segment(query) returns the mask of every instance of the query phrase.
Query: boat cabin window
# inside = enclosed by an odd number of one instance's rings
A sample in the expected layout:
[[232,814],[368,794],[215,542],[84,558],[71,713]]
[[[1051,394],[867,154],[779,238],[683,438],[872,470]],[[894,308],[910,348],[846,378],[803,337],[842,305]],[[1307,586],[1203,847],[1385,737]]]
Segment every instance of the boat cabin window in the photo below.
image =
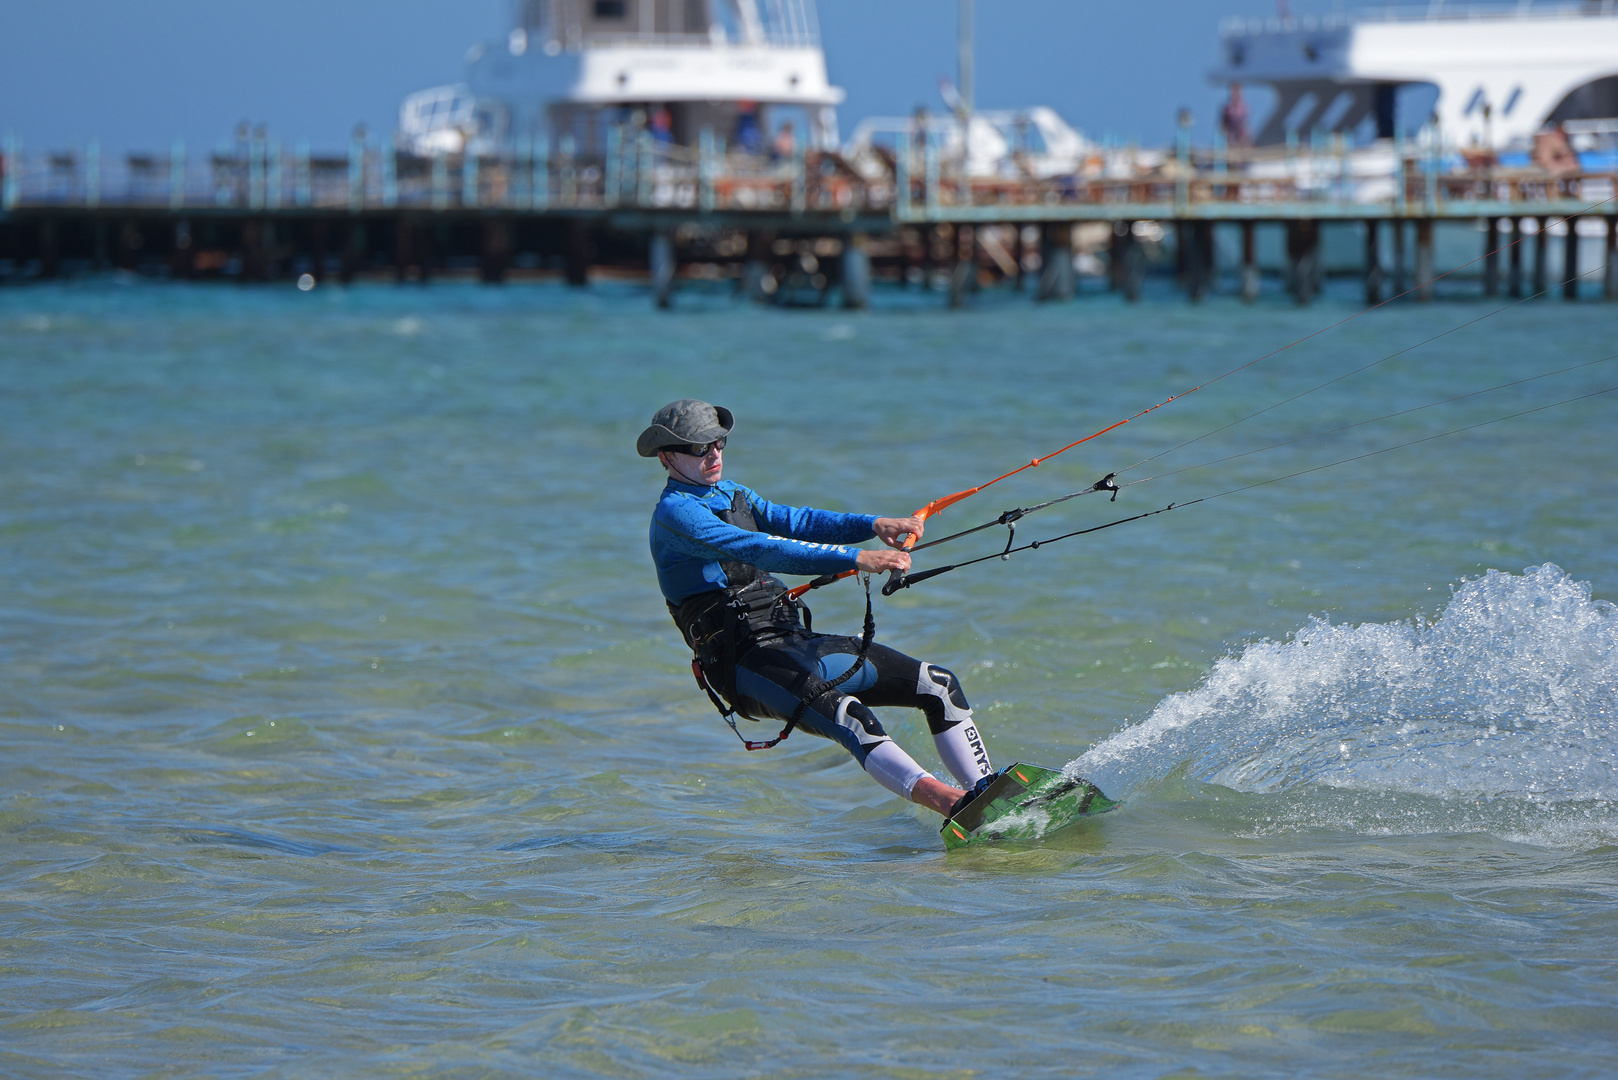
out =
[[1552,124],[1573,120],[1608,118],[1618,117],[1618,76],[1609,76],[1591,81],[1574,89],[1552,110],[1547,119],[1547,123]]

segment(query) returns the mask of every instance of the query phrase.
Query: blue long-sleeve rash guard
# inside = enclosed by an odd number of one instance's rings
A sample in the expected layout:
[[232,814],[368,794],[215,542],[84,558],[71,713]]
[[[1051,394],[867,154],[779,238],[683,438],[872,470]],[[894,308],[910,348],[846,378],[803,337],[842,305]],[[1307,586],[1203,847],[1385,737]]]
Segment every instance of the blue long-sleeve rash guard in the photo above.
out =
[[[855,569],[857,550],[849,545],[872,538],[875,515],[858,515],[773,504],[742,485],[723,480],[710,488],[669,480],[654,511],[650,528],[650,545],[661,589],[669,602],[678,605],[695,594],[723,589],[729,584],[720,564],[722,559],[746,563],[768,572],[815,576]],[[750,532],[722,521],[716,512],[730,509],[734,492],[740,491],[747,499],[760,532]]]

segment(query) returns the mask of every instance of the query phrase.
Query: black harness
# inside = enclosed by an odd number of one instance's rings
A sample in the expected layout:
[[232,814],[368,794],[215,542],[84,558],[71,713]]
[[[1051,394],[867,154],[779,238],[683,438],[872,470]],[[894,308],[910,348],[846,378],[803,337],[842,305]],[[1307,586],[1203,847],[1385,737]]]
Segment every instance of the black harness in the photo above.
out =
[[[845,682],[863,667],[875,630],[867,577],[865,626],[856,662],[835,679],[818,681],[805,688],[793,713],[777,737],[766,741],[749,740],[740,733],[733,716],[740,715],[755,722],[761,719],[727,702],[737,702],[736,661],[750,649],[799,633],[812,632],[812,614],[778,579],[751,564],[726,559],[719,562],[729,584],[724,590],[696,594],[679,605],[667,604],[671,615],[693,653],[692,668],[694,678],[748,751],[771,748],[788,737],[812,702]],[[760,532],[745,494],[736,491],[728,510],[714,512],[722,521],[749,532]]]

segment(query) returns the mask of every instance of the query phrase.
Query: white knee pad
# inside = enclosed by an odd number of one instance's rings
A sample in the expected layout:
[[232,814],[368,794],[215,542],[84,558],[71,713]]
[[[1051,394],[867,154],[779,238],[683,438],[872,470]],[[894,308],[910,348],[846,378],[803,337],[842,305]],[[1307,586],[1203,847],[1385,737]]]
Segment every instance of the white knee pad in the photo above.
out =
[[969,789],[982,777],[992,774],[993,770],[986,748],[973,720],[972,714],[953,675],[945,669],[922,663],[918,682],[918,692],[932,695],[942,701],[944,709],[944,726],[933,734],[935,745],[942,761],[963,788]]
[[[860,703],[856,697],[846,696],[838,704],[835,715],[835,721],[839,726],[854,732],[862,748],[868,750],[882,742],[891,742],[891,737],[878,725],[874,731],[859,717],[850,717],[849,712],[851,707]],[[866,715],[872,715],[866,709]]]

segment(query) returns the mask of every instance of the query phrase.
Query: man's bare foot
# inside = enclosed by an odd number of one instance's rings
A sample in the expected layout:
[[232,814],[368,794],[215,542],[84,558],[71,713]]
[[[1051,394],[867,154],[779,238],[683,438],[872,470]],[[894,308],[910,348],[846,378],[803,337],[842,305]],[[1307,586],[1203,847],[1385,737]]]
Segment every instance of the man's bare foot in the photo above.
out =
[[953,806],[965,793],[962,789],[948,785],[930,776],[925,776],[917,781],[911,791],[911,800],[946,817]]

